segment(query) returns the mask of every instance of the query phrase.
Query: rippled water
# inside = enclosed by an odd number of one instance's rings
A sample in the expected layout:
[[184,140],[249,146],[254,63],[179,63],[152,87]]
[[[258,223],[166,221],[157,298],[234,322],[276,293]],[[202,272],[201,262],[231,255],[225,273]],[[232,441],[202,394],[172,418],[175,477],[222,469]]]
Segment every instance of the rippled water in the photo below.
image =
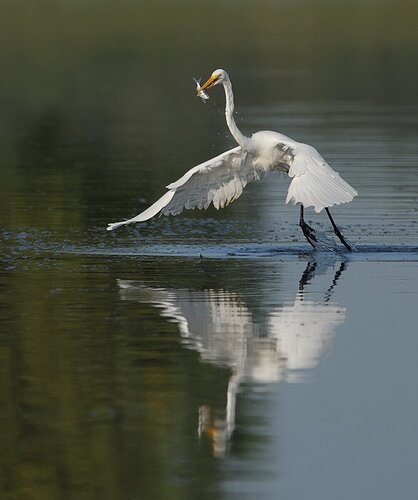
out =
[[[171,4],[99,3],[56,2],[20,9],[11,2],[0,20],[4,41],[0,53],[4,75],[0,82],[0,143],[2,218],[0,233],[0,446],[0,498],[50,499],[282,498],[291,499],[413,498],[416,488],[418,342],[415,313],[418,296],[418,105],[416,97],[416,39],[412,8],[407,2],[354,2],[340,10],[331,2],[245,3],[237,13],[235,1],[199,5],[177,0]],[[189,212],[108,233],[106,223],[135,215],[162,194],[163,187],[190,167],[233,146],[224,124],[222,91],[214,89],[206,106],[195,98],[192,76],[206,76],[220,64],[230,71],[236,93],[237,121],[245,133],[269,128],[316,146],[333,167],[360,192],[354,202],[332,209],[336,222],[358,251],[349,254],[339,243],[333,252],[313,252],[298,228],[299,208],[284,204],[289,179],[278,176],[250,186],[238,201],[223,211]],[[307,211],[307,221],[333,239],[327,216]]]

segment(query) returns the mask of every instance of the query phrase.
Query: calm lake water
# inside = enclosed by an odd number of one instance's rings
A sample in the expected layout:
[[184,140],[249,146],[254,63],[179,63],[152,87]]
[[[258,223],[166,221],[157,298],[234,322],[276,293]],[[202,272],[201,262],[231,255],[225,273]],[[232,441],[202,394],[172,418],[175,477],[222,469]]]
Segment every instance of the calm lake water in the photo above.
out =
[[[2,224],[0,230],[0,493],[1,499],[298,499],[413,498],[416,494],[418,425],[418,339],[416,321],[418,298],[418,128],[416,7],[405,1],[333,2],[218,2],[74,2],[52,1],[38,3],[5,2],[0,20],[2,77],[0,81],[0,190]],[[205,78],[217,67],[228,69],[236,92],[237,120],[245,133],[269,128],[316,146],[335,169],[360,192],[355,201],[332,210],[337,222],[358,251],[313,252],[298,227],[299,208],[284,205],[289,179],[280,176],[250,186],[238,201],[223,211],[189,212],[108,233],[106,223],[136,215],[163,193],[164,187],[194,165],[233,146],[224,122],[222,90],[215,88],[206,106],[195,97],[192,76]],[[315,227],[333,237],[326,216],[307,211],[307,218]]]

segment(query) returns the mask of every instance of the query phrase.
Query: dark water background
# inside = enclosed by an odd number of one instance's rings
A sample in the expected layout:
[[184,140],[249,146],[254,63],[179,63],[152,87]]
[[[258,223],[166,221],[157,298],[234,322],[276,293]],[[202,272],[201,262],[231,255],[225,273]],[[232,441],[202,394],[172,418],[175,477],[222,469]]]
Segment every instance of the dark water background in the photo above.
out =
[[[273,498],[294,499],[413,498],[416,492],[418,343],[415,312],[418,296],[418,185],[417,6],[408,1],[232,1],[17,1],[1,1],[0,12],[0,206],[0,497],[7,499],[97,499]],[[234,85],[239,125],[247,134],[260,129],[276,130],[317,147],[333,167],[360,192],[357,199],[332,211],[347,237],[359,248],[355,255],[312,253],[297,227],[298,209],[283,205],[289,180],[280,177],[250,186],[240,200],[221,212],[188,213],[106,233],[107,223],[137,214],[163,193],[163,187],[192,166],[234,145],[224,123],[222,90],[214,89],[206,106],[195,97],[192,76],[206,77],[218,66],[227,69]],[[325,232],[330,229],[324,216],[308,212],[308,220]]]

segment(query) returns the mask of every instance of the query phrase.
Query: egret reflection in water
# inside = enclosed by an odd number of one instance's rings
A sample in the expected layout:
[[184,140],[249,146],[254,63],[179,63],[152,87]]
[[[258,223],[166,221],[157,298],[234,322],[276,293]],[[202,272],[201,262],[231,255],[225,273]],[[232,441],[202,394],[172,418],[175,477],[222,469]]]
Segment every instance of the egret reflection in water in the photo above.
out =
[[[243,383],[259,387],[267,384],[283,382],[297,383],[307,381],[321,357],[329,348],[337,326],[345,321],[346,309],[331,301],[332,294],[346,266],[345,261],[334,265],[315,262],[309,262],[299,281],[299,285],[293,301],[281,303],[277,296],[277,305],[267,308],[262,316],[254,314],[246,303],[246,297],[241,293],[222,289],[206,288],[199,290],[188,288],[175,288],[150,286],[140,281],[118,280],[122,300],[131,300],[152,305],[159,309],[162,317],[177,324],[184,346],[198,351],[203,361],[230,368],[231,372],[227,388],[226,407],[219,410],[203,404],[199,409],[198,433],[201,437],[205,433],[211,438],[215,456],[225,456],[229,441],[235,428],[237,395]],[[312,296],[306,288],[316,276],[321,274],[330,278],[320,297]]]

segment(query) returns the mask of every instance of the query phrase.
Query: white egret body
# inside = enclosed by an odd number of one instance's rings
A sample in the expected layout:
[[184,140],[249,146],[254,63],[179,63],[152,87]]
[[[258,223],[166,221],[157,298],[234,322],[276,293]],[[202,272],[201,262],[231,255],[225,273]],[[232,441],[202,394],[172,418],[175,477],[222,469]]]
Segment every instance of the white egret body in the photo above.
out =
[[286,202],[301,203],[300,225],[309,243],[315,247],[316,240],[315,231],[303,220],[303,208],[312,206],[317,213],[325,209],[331,221],[335,232],[347,249],[352,250],[340,233],[331,216],[329,207],[351,201],[358,193],[333,170],[313,147],[293,140],[279,133],[270,131],[260,131],[249,137],[244,136],[236,125],[234,117],[234,104],[232,86],[228,75],[223,69],[217,69],[202,87],[198,86],[198,93],[219,84],[223,85],[226,98],[225,114],[228,127],[238,146],[192,168],[177,181],[167,186],[168,191],[149,208],[133,218],[123,221],[109,224],[107,229],[112,230],[120,226],[136,222],[143,222],[159,214],[168,215],[177,215],[184,209],[206,209],[212,203],[216,209],[223,208],[240,196],[248,182],[255,181],[274,171],[287,172],[292,179],[288,190]]

